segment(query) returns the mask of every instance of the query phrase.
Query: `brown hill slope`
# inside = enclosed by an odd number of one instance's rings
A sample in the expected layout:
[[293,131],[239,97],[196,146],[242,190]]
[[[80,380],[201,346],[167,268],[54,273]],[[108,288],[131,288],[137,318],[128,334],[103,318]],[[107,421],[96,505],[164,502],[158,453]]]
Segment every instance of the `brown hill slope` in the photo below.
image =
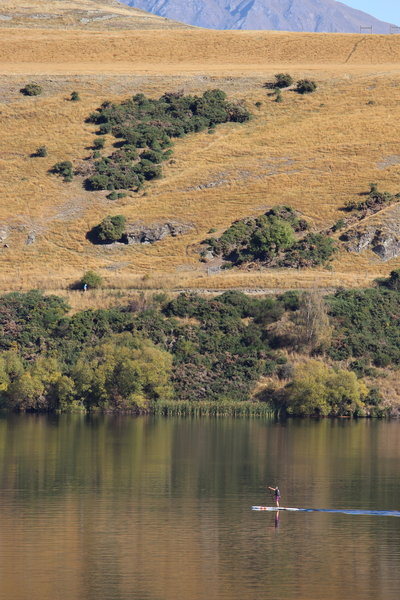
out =
[[[3,29],[0,41],[0,120],[2,128],[0,143],[0,231],[5,247],[0,248],[1,288],[41,286],[56,289],[75,281],[88,268],[96,269],[113,286],[222,288],[232,286],[273,288],[346,285],[361,285],[400,266],[399,258],[383,263],[371,251],[357,255],[341,252],[333,263],[333,270],[232,271],[211,275],[199,260],[195,245],[207,236],[211,227],[220,232],[236,219],[261,212],[273,204],[286,202],[304,213],[318,227],[332,224],[344,214],[340,210],[346,200],[368,189],[370,181],[378,181],[381,190],[400,191],[397,124],[400,102],[399,73],[400,37],[329,34],[292,34],[275,32],[149,31],[95,32]],[[147,186],[146,192],[115,201],[106,199],[107,192],[86,192],[78,178],[68,185],[46,172],[55,162],[66,159],[76,161],[88,155],[96,129],[83,120],[105,100],[119,100],[139,91],[153,96],[179,89],[196,94],[219,86],[234,98],[245,98],[255,117],[249,124],[219,126],[213,136],[205,133],[191,135],[175,143],[173,162],[166,167],[164,178]],[[91,246],[84,234],[107,214],[124,214],[129,221],[160,222],[173,218],[194,225],[193,231],[181,237],[169,238],[150,246]],[[311,77],[319,83],[318,92],[305,98],[285,91],[283,104],[276,104],[262,85],[279,71],[290,71],[295,78]],[[29,81],[40,82],[45,92],[39,97],[23,97],[18,90]],[[48,146],[48,158],[34,158],[30,156],[40,145]],[[79,91],[81,102],[67,101],[72,90]]]
[[175,21],[160,17],[136,8],[127,7],[115,0],[29,0],[29,3],[19,0],[2,0],[0,6],[0,28],[30,28],[35,29],[39,28],[54,29],[94,29],[98,30],[129,29],[191,28],[190,26],[184,25]]

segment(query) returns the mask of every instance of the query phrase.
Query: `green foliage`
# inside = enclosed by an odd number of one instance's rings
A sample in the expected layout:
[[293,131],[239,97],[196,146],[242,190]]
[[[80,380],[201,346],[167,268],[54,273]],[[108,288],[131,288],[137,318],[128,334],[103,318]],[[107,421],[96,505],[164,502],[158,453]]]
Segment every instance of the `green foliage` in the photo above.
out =
[[70,100],[74,102],[82,100],[81,99],[79,93],[75,91],[71,92]]
[[260,217],[237,221],[223,233],[219,239],[211,238],[205,240],[209,250],[236,265],[251,261],[261,261],[270,266],[301,267],[307,267],[325,264],[332,256],[336,250],[334,241],[326,235],[320,234],[308,234],[299,240],[295,233],[299,234],[308,229],[308,224],[304,219],[300,219],[297,214],[292,208],[285,206],[276,206]]
[[36,96],[41,95],[43,91],[41,86],[39,84],[33,83],[29,83],[19,90],[23,95],[28,96]]
[[96,289],[101,287],[103,280],[101,276],[95,272],[93,271],[87,271],[82,277],[81,281],[80,282],[80,288],[87,289],[85,288],[92,289]]
[[[317,415],[385,414],[382,399],[376,390],[368,391],[354,373],[342,368],[333,368],[319,361],[309,361],[294,369],[274,347],[292,348],[293,335],[314,347],[321,344],[321,334],[332,359],[345,362],[360,375],[375,377],[377,372],[370,364],[393,367],[400,364],[400,335],[398,325],[400,310],[400,294],[395,290],[379,289],[340,291],[328,298],[330,324],[327,318],[323,295],[287,292],[276,297],[252,297],[235,290],[227,291],[212,299],[192,294],[180,294],[169,301],[165,294],[150,298],[136,296],[126,307],[83,311],[70,315],[63,299],[36,291],[9,294],[0,298],[0,407],[18,410],[126,410],[138,412],[154,411],[158,402],[164,402],[164,411],[172,398],[191,403],[199,400],[219,404],[225,402],[224,414],[238,414],[230,403],[248,400],[259,378],[276,373],[287,384],[282,393],[275,393],[275,406],[292,414]],[[80,287],[97,285],[89,271],[81,280]],[[289,323],[293,329],[286,336],[282,327]],[[271,405],[269,395],[265,400],[270,411]]]
[[365,406],[363,400],[367,397],[368,391],[364,383],[356,378],[355,373],[341,369],[334,369],[319,361],[311,360],[296,368],[292,382],[286,386],[284,396],[287,412],[294,415],[303,416],[325,416],[330,415],[337,416],[352,415],[362,413]]
[[400,194],[393,195],[387,192],[379,192],[377,183],[371,183],[369,193],[363,194],[365,198],[359,201],[354,199],[348,200],[345,204],[345,210],[350,211],[355,210],[364,212],[365,214],[378,212],[389,205],[400,200]]
[[122,149],[94,163],[95,173],[86,180],[86,187],[91,190],[109,190],[126,189],[138,191],[144,182],[161,177],[161,162],[171,157],[172,138],[214,127],[218,124],[228,122],[245,122],[250,118],[250,114],[242,103],[234,104],[227,101],[225,93],[220,90],[208,90],[201,96],[185,96],[181,93],[167,93],[157,100],[148,98],[142,94],[138,94],[120,104],[104,103],[87,121],[97,124],[101,134],[111,133],[116,137],[122,139]]
[[339,219],[332,227],[332,231],[334,232],[339,231],[346,227],[346,221],[343,219]]
[[301,80],[297,81],[296,88],[296,92],[300,93],[301,94],[311,93],[315,91],[317,89],[317,85],[315,81],[304,79],[305,80]]
[[357,359],[362,358],[377,366],[400,365],[400,333],[398,317],[400,313],[400,294],[394,290],[378,288],[379,289],[353,290],[340,290],[333,296],[328,298],[330,309],[331,321],[334,327],[332,343],[329,353],[334,360],[342,360],[353,358]]
[[105,145],[105,141],[106,141],[104,137],[98,137],[94,139],[93,144],[93,148],[98,150],[103,149]]
[[169,353],[156,347],[149,341],[145,341],[128,334],[122,334],[112,337],[106,342],[92,348],[88,348],[83,352],[72,370],[72,377],[75,383],[77,395],[82,404],[88,408],[100,408],[110,410],[127,410],[144,411],[148,406],[149,401],[157,400],[161,397],[167,400],[172,394],[171,380],[172,358]]
[[284,88],[288,87],[292,85],[294,81],[291,75],[287,73],[279,73],[275,75],[275,82],[274,84],[276,88]]
[[276,216],[262,216],[257,221],[257,228],[250,237],[248,249],[254,258],[262,260],[266,260],[277,255],[281,250],[285,250],[293,245],[295,240],[294,231],[290,223]]
[[377,282],[379,286],[388,288],[388,289],[400,292],[400,269],[395,270],[391,271],[389,278],[386,278],[378,279]]
[[71,181],[73,177],[73,166],[71,162],[69,161],[63,161],[55,164],[50,170],[51,173],[62,176],[65,182],[66,181]]
[[68,307],[64,300],[54,295],[44,296],[39,290],[33,290],[27,293],[13,292],[2,297],[0,304],[0,350],[16,349],[25,358],[29,358],[38,352],[49,350],[53,345],[53,336],[60,320],[68,312]]
[[279,103],[283,102],[283,96],[280,88],[276,88],[275,95],[275,102]]
[[301,268],[310,267],[327,264],[337,250],[333,239],[325,235],[317,233],[310,233],[291,247],[282,260],[280,266]]
[[112,243],[121,239],[125,231],[126,219],[123,215],[116,215],[114,216],[108,216],[98,225],[94,227],[88,235],[89,239],[94,243],[107,244]]

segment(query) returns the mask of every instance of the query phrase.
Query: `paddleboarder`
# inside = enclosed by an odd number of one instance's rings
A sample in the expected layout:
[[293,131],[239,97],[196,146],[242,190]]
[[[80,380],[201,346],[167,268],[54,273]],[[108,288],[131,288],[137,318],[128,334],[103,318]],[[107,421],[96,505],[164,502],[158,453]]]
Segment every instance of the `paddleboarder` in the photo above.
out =
[[280,491],[278,487],[279,486],[274,487],[268,486],[268,490],[269,489],[274,492],[274,498],[276,507],[278,507],[281,505],[279,504],[281,496],[280,495]]

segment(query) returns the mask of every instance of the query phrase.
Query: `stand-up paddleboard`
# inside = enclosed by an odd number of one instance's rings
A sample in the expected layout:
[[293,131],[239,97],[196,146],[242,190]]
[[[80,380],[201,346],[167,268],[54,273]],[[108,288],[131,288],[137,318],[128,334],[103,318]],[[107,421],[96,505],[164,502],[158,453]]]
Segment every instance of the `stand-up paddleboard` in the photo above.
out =
[[252,510],[257,511],[265,511],[276,512],[280,511],[301,512],[307,512],[336,513],[340,514],[361,515],[390,516],[400,517],[400,511],[386,511],[372,510],[350,509],[324,509],[302,508],[281,507],[251,506]]

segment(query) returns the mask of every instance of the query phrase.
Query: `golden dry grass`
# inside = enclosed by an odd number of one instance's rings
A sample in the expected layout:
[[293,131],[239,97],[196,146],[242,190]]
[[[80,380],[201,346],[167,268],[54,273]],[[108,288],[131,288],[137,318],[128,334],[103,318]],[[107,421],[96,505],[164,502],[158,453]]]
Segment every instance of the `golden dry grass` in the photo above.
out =
[[[289,270],[231,271],[208,276],[206,266],[198,261],[197,245],[212,227],[221,232],[236,219],[259,213],[276,203],[286,203],[301,211],[317,228],[335,223],[346,200],[367,189],[370,181],[378,181],[382,190],[399,192],[397,123],[400,104],[400,37],[266,32],[218,32],[194,30],[136,31],[63,31],[3,29],[0,44],[0,116],[2,131],[0,142],[0,229],[8,230],[7,248],[0,248],[1,273],[0,286],[3,290],[36,287],[52,290],[66,287],[90,267],[103,275],[109,288],[174,289],[192,288],[221,290],[227,287],[276,289],[367,285],[374,279],[400,266],[398,259],[383,263],[371,253],[356,255],[342,252],[333,263],[333,270]],[[219,126],[214,134],[200,133],[175,142],[173,164],[167,165],[163,179],[148,186],[144,194],[133,194],[115,203],[105,199],[106,193],[86,193],[79,178],[68,185],[46,172],[57,161],[67,159],[75,161],[88,155],[95,129],[83,119],[106,99],[117,101],[139,91],[156,96],[169,89],[197,93],[219,86],[234,98],[245,98],[255,117],[249,124]],[[190,234],[164,240],[151,246],[91,246],[84,234],[107,214],[124,214],[130,222],[140,219],[148,223],[174,218],[195,225]],[[290,71],[295,78],[311,77],[319,82],[317,93],[304,97],[285,91],[283,104],[277,104],[269,98],[263,84],[279,71]],[[36,81],[44,87],[43,97],[21,97],[19,89],[27,81]],[[29,157],[42,144],[50,150],[47,158]],[[82,102],[68,102],[71,90],[79,91]],[[34,244],[25,245],[30,233],[37,235]],[[254,107],[256,100],[263,103],[260,109]]]

